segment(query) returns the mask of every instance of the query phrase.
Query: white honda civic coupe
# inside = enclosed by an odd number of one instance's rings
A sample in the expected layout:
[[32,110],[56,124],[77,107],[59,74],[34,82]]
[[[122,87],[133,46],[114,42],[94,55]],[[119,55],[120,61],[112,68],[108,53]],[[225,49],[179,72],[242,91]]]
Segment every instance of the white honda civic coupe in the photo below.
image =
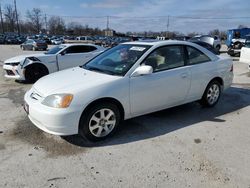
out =
[[29,91],[24,95],[25,102],[24,107],[30,120],[39,128],[46,132],[57,135],[69,135],[78,134],[90,140],[95,141],[103,139],[113,134],[119,125],[121,121],[138,116],[194,101],[199,101],[203,106],[212,107],[217,103],[223,90],[227,89],[231,85],[233,77],[233,65],[232,60],[223,58],[214,54],[206,49],[193,43],[181,41],[156,41],[152,42],[130,42],[121,44],[104,52],[93,59],[83,66],[73,68],[48,75],[37,81]]

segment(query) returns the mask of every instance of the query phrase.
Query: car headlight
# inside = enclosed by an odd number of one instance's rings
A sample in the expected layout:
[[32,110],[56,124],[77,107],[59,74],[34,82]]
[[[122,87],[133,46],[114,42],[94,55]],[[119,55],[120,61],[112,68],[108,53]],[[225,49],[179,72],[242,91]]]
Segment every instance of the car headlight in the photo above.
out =
[[73,95],[71,94],[52,94],[54,95],[50,95],[45,98],[42,102],[42,104],[50,107],[59,108],[66,108],[70,105],[72,100],[73,100]]

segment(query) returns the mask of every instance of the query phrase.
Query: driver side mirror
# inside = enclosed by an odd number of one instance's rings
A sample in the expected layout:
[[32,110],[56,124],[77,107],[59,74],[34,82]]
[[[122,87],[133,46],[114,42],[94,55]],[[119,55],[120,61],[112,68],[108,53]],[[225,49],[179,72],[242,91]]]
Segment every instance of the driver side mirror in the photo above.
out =
[[135,77],[143,75],[148,75],[153,73],[153,69],[152,66],[147,65],[143,65],[139,67],[135,69],[135,70],[131,75],[131,77]]

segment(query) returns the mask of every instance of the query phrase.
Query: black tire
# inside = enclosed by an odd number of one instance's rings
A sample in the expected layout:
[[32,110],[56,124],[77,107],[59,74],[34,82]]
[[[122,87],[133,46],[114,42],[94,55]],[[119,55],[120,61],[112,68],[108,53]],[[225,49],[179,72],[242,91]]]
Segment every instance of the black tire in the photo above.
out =
[[233,47],[229,47],[227,53],[229,55],[232,57],[235,57],[236,56],[236,52],[235,54]]
[[215,49],[218,53],[219,52],[221,47],[220,45],[217,45]]
[[[207,87],[203,95],[201,100],[199,101],[202,106],[207,107],[211,107],[215,106],[218,102],[221,95],[221,84],[216,80],[214,80],[210,82]],[[211,99],[214,97],[214,100]],[[218,93],[218,97],[217,95]]]
[[233,45],[234,49],[241,49],[243,46],[244,45],[240,42],[235,42]]
[[[105,103],[101,103],[94,105],[88,109],[85,113],[83,113],[80,119],[79,128],[79,134],[83,137],[91,141],[99,141],[107,138],[108,137],[112,136],[117,129],[121,121],[121,115],[119,109],[115,104],[104,102]],[[106,122],[105,118],[102,120],[100,111],[101,111],[106,109],[106,113],[105,117],[107,117],[108,117],[110,112],[112,111],[111,115],[112,114]],[[114,125],[106,123],[109,121],[115,121]],[[97,136],[100,129],[102,135]],[[108,132],[104,127],[108,128],[110,132],[106,134]],[[99,119],[99,121],[93,120],[95,118]],[[100,117],[98,117],[99,112],[100,113]],[[102,121],[104,121],[103,125],[101,120]],[[92,126],[92,130],[90,130],[91,128]],[[110,111],[107,110],[112,110]]]
[[25,80],[28,82],[33,83],[39,79],[40,78],[48,74],[49,73],[47,68],[43,65],[37,64],[36,65],[32,65],[27,67],[25,71]]

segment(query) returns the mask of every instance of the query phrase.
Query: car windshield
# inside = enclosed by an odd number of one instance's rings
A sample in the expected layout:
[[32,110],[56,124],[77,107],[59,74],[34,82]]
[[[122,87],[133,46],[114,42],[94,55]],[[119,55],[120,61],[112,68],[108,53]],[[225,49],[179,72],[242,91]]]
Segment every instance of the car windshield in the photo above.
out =
[[44,53],[47,54],[54,54],[58,53],[58,52],[66,47],[65,45],[59,45],[57,46],[56,46],[52,48],[46,52]]
[[100,72],[112,75],[115,75],[124,76],[127,72],[135,63],[151,46],[147,45],[126,44],[122,44],[104,52],[83,66],[84,69]]

